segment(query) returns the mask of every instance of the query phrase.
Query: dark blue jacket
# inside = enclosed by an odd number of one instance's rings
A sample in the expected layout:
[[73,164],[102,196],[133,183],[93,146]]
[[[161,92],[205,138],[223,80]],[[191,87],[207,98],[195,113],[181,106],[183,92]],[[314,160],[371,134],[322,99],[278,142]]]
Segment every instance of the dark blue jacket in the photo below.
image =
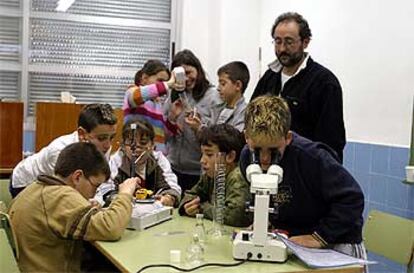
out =
[[346,142],[343,115],[342,89],[338,80],[333,73],[321,65],[315,62],[309,57],[306,68],[302,70],[295,76],[288,80],[284,86],[282,93],[281,90],[281,71],[276,72],[269,68],[259,81],[253,93],[251,99],[265,94],[280,95],[288,102],[292,117],[291,129],[301,135],[314,141],[322,142],[328,145],[335,151],[342,162],[343,150]]
[[[292,143],[287,146],[280,163],[284,172],[282,181],[279,185],[278,194],[272,197],[271,201],[279,213],[269,219],[276,228],[287,230],[290,236],[310,234],[316,231],[328,244],[347,243],[358,243],[362,242],[362,236],[364,197],[361,189],[357,182],[351,175],[339,162],[334,151],[324,144],[311,141],[294,133]],[[250,151],[246,145],[241,154],[240,167],[242,174],[246,177],[246,169],[250,162]]]

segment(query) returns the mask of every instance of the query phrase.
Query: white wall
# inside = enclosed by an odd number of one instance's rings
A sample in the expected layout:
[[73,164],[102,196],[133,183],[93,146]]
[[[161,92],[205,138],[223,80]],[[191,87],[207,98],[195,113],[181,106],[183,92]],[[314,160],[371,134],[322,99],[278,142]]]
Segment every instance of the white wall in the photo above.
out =
[[183,0],[182,4],[183,8],[182,18],[181,49],[186,48],[191,49],[200,59],[212,83],[217,85],[217,69],[228,62],[237,60],[245,62],[249,69],[251,77],[251,81],[245,94],[249,98],[259,78],[259,71],[258,48],[260,39],[259,35],[260,25],[259,17],[260,13],[260,1],[248,0]]
[[[246,95],[249,96],[257,81],[257,76],[260,70],[264,71],[267,64],[275,58],[271,42],[270,29],[276,17],[281,13],[287,11],[298,11],[307,19],[313,32],[313,38],[308,49],[314,59],[334,72],[342,84],[344,95],[344,112],[348,140],[402,146],[409,146],[413,98],[414,94],[414,36],[414,19],[409,18],[414,12],[414,1],[410,0],[387,1],[383,0],[348,1],[334,0],[315,0],[311,1],[299,0],[284,1],[280,0],[183,0],[182,35],[182,46],[193,50],[200,58],[214,83],[216,82],[215,72],[220,65],[235,59],[239,59],[247,63],[253,77]],[[262,47],[262,63],[258,63],[258,47]]]

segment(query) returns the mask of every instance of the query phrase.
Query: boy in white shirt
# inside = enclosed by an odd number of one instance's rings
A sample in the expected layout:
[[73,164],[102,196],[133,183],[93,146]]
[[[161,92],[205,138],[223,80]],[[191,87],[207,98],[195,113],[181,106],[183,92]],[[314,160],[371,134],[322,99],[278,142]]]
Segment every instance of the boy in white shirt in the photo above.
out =
[[80,142],[89,142],[95,145],[105,156],[108,160],[111,148],[111,142],[116,133],[116,127],[117,119],[112,108],[109,104],[90,104],[85,106],[79,114],[77,130],[70,134],[58,137],[47,146],[43,148],[37,153],[19,162],[13,171],[9,189],[13,198],[27,186],[37,179],[38,175],[53,175],[56,162],[61,151],[67,146],[73,143]]

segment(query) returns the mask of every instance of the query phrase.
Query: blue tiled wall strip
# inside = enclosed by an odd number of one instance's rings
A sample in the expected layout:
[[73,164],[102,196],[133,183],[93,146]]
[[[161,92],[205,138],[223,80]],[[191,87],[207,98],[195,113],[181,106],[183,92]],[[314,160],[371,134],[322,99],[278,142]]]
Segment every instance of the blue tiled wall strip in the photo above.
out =
[[[364,219],[366,219],[367,215],[370,210],[375,209],[407,218],[414,219],[414,185],[403,184],[401,181],[405,179],[405,167],[408,163],[409,157],[409,149],[382,145],[366,144],[354,142],[348,142],[345,148],[344,155],[344,165],[359,183],[363,190],[365,197],[365,202]],[[392,262],[382,257],[369,253],[369,259],[377,261],[378,265],[373,265],[368,268],[370,273],[388,272],[403,273],[407,270],[401,265]],[[389,232],[399,232],[397,230]]]
[[345,148],[344,157],[344,165],[352,174],[362,187],[365,197],[365,217],[370,209],[376,209],[387,212],[407,218],[414,219],[414,186],[401,183],[405,178],[405,167],[408,163],[409,153],[409,148],[403,148],[379,145],[348,142]]

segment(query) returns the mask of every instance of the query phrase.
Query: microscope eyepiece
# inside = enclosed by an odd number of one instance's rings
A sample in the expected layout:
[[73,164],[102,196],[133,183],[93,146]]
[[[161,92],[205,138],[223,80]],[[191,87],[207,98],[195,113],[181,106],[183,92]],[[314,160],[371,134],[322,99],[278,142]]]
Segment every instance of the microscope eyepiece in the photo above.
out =
[[251,164],[256,164],[260,165],[260,150],[259,148],[255,148],[253,152],[251,152]]
[[278,149],[276,148],[272,148],[271,151],[271,164],[274,165],[278,165],[281,159],[281,155]]

